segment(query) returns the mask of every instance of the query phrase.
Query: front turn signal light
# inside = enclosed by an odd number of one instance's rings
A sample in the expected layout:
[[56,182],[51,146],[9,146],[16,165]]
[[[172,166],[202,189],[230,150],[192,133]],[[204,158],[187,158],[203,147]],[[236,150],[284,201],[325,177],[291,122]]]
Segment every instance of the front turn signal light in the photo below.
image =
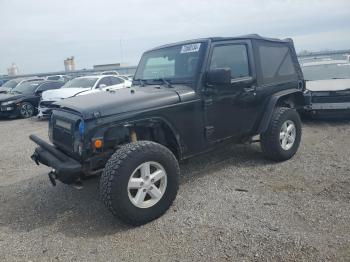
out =
[[94,142],[94,146],[97,150],[98,149],[102,148],[103,144],[103,141],[100,139],[96,139]]

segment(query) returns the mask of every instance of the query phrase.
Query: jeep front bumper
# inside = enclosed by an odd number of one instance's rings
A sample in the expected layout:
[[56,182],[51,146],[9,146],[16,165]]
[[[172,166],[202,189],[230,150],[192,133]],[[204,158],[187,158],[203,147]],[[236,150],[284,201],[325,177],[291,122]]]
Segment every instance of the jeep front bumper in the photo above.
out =
[[34,162],[39,165],[39,163],[43,164],[54,169],[56,174],[57,179],[65,183],[73,183],[80,175],[82,171],[82,166],[79,162],[65,154],[52,145],[46,142],[38,137],[34,135],[30,135],[30,139],[38,145],[40,146],[35,149],[35,151],[31,157]]

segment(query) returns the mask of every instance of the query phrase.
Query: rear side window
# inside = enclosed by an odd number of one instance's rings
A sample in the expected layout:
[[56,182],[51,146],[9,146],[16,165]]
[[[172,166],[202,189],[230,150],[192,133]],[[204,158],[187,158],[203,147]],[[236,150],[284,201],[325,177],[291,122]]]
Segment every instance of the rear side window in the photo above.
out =
[[52,88],[50,89],[56,89],[62,87],[64,84],[64,82],[60,82],[62,81],[58,82],[54,82],[51,84]]
[[41,85],[40,85],[38,89],[38,91],[44,91],[49,90],[51,86],[50,87],[50,83],[45,83]]
[[52,82],[48,83],[45,83],[41,85],[38,89],[38,91],[44,91],[54,89],[60,88],[63,84],[63,81],[62,83],[58,82]]
[[125,81],[121,79],[116,77],[110,77],[111,83],[113,85],[115,85],[120,84],[124,82]]
[[111,85],[110,78],[111,77],[106,77],[102,78],[98,84],[98,87],[102,86],[100,85],[110,86]]
[[242,44],[234,44],[228,45],[218,46],[214,47],[210,65],[210,69],[227,68],[231,68],[231,78],[235,79],[236,78],[248,77],[250,75],[248,58],[247,49],[246,45]]
[[288,46],[280,45],[274,45],[270,44],[268,45],[260,45],[258,48],[259,52],[260,64],[262,76],[263,83],[266,84],[277,82],[297,80],[297,74],[293,62],[290,50]]

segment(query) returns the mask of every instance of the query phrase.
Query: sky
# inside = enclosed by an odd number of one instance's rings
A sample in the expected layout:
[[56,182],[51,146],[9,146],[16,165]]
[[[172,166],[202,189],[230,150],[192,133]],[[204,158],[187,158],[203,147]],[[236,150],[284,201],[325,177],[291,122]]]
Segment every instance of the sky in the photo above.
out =
[[0,74],[5,74],[12,62],[16,63],[21,74],[57,71],[64,70],[63,59],[74,55],[77,69],[90,68],[94,65],[121,62],[131,65],[136,65],[144,51],[162,44],[196,38],[214,36],[234,36],[255,33],[264,36],[282,38],[289,37],[293,38],[297,51],[307,50],[314,51],[329,49],[350,49],[350,0],[246,0],[242,1],[232,0],[124,0],[0,0]]

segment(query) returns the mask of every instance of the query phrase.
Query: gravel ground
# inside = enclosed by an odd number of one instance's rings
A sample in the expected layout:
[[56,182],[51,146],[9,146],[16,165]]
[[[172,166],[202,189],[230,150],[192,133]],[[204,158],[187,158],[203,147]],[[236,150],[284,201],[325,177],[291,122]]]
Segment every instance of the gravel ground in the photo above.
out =
[[163,217],[144,226],[133,228],[123,225],[108,212],[98,198],[97,179],[88,180],[80,190],[59,183],[55,188],[51,186],[46,175],[49,169],[43,166],[36,166],[29,158],[35,146],[27,137],[31,132],[47,138],[47,123],[31,119],[23,120],[0,121],[1,152],[0,161],[0,261],[194,261],[223,260],[248,261],[350,261],[350,122],[310,122],[304,123],[302,144],[300,150],[292,160],[282,163],[274,163],[264,159],[258,145],[227,146],[211,153],[196,158],[181,166],[182,175],[180,189],[175,203]]

